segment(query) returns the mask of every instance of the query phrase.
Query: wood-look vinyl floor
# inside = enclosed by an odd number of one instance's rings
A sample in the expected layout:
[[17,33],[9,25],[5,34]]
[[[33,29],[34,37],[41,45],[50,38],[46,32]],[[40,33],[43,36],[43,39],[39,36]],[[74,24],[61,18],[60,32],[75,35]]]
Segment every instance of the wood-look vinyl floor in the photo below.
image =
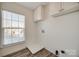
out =
[[5,57],[56,57],[56,55],[55,55],[49,51],[44,48],[36,53],[34,54],[32,54],[28,48],[26,48],[24,49],[11,54],[4,56]]

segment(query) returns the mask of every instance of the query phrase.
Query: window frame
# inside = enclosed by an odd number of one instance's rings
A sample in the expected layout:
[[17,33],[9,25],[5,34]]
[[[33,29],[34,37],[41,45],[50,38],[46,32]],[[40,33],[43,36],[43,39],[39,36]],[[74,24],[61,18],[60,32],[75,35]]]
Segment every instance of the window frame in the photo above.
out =
[[[24,44],[25,42],[25,26],[24,28],[18,27],[12,27],[14,28],[8,27],[3,27],[3,20],[2,22],[3,18],[2,17],[3,17],[2,13],[3,15],[2,11],[6,11],[20,15],[23,15],[25,17],[24,21],[26,18],[25,15],[11,11],[3,9],[1,9],[1,46],[0,48],[4,48],[17,45],[20,44]],[[15,43],[9,44],[4,45],[4,30],[7,29],[23,29],[24,30],[23,34],[24,36],[24,41],[20,41]],[[24,27],[25,25],[25,21],[24,22]]]

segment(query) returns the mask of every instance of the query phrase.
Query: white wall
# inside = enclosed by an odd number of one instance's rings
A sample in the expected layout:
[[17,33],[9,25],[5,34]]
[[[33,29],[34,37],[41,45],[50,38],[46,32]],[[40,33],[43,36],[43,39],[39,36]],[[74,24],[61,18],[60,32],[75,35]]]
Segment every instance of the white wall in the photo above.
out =
[[[37,32],[38,34],[37,27],[38,27],[36,23],[35,23],[33,19],[35,19],[33,17],[35,15],[31,14],[33,15],[32,18],[32,20],[28,20],[27,26],[29,23],[29,27],[28,32],[26,37],[29,37],[27,41],[26,40],[26,44],[29,49],[33,54],[37,52],[38,51],[43,48],[43,47],[40,42],[41,42],[39,38],[38,40],[38,37]],[[28,34],[29,34],[29,35],[28,36]]]
[[[50,13],[51,13],[49,9],[53,8],[51,4],[53,3],[51,3],[47,5],[45,10],[46,14],[45,16],[46,16],[45,20],[41,22],[38,23],[38,30],[39,34],[38,32],[39,38],[39,40],[40,38],[43,46],[44,44],[44,48],[45,47],[49,50],[54,53],[56,49],[57,50],[62,50],[63,49],[64,50],[69,49],[70,52],[70,49],[75,50],[77,51],[77,55],[68,55],[69,54],[67,50],[67,55],[64,55],[67,56],[79,56],[79,46],[78,48],[79,42],[78,44],[79,40],[79,12],[77,12],[70,14],[58,17],[55,18],[50,15]],[[45,32],[46,33],[42,33],[41,30],[44,30]]]

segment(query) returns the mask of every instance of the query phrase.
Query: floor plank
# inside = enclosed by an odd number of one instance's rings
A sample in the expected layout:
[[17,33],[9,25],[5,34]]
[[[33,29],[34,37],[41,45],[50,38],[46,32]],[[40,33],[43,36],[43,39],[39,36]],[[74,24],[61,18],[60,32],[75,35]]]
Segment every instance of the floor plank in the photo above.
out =
[[56,57],[56,55],[55,55],[49,51],[44,48],[37,52],[38,53],[32,54],[28,48],[26,48],[24,49],[11,54],[4,56],[5,57]]

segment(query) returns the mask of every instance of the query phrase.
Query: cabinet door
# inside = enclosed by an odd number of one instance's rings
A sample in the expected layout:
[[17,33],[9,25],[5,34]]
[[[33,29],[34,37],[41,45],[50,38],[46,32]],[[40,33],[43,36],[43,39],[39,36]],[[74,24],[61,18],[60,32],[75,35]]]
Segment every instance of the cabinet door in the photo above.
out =
[[78,3],[76,2],[63,2],[63,4],[62,5],[64,10],[68,10],[73,8],[74,7],[78,5]]
[[60,2],[52,2],[54,3],[50,3],[49,6],[49,14],[51,15],[55,15],[53,14],[59,13],[60,7]]
[[35,9],[34,14],[34,21],[38,21],[43,19],[43,8],[44,7],[40,6],[39,7]]

